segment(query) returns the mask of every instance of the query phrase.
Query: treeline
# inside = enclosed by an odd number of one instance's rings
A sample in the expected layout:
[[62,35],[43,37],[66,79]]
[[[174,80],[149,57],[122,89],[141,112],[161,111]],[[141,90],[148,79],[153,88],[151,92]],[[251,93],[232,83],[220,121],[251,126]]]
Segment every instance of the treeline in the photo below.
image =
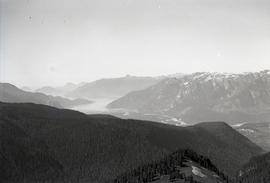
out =
[[201,166],[209,170],[215,172],[219,176],[221,181],[228,183],[229,181],[228,177],[225,175],[214,166],[208,158],[204,157],[189,149],[183,150],[178,150],[173,153],[169,155],[164,157],[160,160],[149,163],[127,172],[119,176],[112,181],[115,183],[145,183],[154,181],[159,179],[161,175],[168,175],[171,182],[172,182],[178,179],[181,179],[191,183],[197,183],[197,181],[193,179],[193,176],[188,176],[178,170],[179,167],[185,167],[184,162],[187,162],[187,160],[191,160],[197,163]]

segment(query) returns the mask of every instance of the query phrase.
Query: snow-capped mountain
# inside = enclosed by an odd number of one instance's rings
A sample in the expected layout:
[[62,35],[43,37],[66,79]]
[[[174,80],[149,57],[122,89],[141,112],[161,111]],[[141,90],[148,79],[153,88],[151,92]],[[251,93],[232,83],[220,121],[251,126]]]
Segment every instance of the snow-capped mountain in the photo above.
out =
[[141,113],[146,113],[167,115],[181,119],[185,122],[194,123],[201,121],[206,121],[223,120],[231,123],[250,122],[266,122],[270,121],[270,70],[264,70],[264,71],[252,73],[250,72],[238,74],[218,73],[198,72],[196,73],[167,78],[156,84],[146,89],[139,91],[134,91],[119,99],[114,101],[107,106],[110,108],[124,108],[134,110]]

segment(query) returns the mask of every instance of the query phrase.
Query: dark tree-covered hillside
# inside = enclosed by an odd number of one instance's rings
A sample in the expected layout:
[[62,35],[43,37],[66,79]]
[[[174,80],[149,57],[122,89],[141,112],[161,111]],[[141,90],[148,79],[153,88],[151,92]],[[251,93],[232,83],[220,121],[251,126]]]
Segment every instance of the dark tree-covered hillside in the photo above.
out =
[[270,153],[266,153],[266,154],[259,156],[254,157],[246,164],[243,167],[239,172],[238,175],[238,183],[269,183],[270,181]]
[[[87,115],[75,111],[55,108],[43,105],[31,104],[16,104],[0,103],[0,176],[2,182],[41,182],[45,180],[49,182],[105,182],[127,171],[147,163],[155,161],[180,148],[182,149],[189,148],[200,154],[209,157],[214,164],[222,171],[230,176],[234,176],[236,171],[251,157],[259,154],[262,150],[230,127],[226,124],[221,122],[209,123],[187,127],[181,127],[173,126],[146,121],[130,120],[125,120],[106,115]],[[203,126],[208,126],[206,130]],[[229,136],[233,137],[233,139],[227,137]]]
[[[112,181],[115,183],[146,183],[155,181],[159,179],[163,175],[169,176],[170,183],[178,180],[182,180],[186,182],[199,183],[199,181],[194,180],[192,175],[187,175],[179,170],[187,165],[183,164],[188,161],[193,161],[197,163],[201,166],[212,172],[216,173],[216,182],[229,182],[229,178],[217,169],[212,163],[209,159],[203,156],[199,155],[195,152],[189,149],[184,150],[180,150],[176,151],[171,154],[166,156],[159,160],[140,166],[135,169],[129,171],[119,176]],[[206,178],[204,182],[206,182],[210,179]]]

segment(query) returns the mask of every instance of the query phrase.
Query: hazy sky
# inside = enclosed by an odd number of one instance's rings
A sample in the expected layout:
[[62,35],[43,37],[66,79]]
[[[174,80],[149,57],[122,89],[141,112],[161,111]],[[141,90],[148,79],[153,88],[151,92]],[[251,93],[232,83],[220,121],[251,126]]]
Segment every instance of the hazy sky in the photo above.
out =
[[44,85],[60,85],[69,81],[73,82],[90,81],[103,77],[116,77],[128,74],[135,75],[159,75],[177,73],[187,73],[201,71],[233,72],[252,71],[257,71],[270,68],[270,0],[0,0],[1,4],[0,41],[0,81],[10,82],[20,86],[26,85],[33,87]]

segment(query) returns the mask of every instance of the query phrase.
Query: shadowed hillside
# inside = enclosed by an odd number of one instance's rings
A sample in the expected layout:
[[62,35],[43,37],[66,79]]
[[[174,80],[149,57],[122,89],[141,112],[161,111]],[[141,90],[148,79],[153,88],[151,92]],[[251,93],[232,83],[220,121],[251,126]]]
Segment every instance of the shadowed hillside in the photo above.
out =
[[209,123],[186,127],[179,127],[150,122],[134,120],[125,120],[106,115],[86,115],[82,113],[70,110],[59,109],[43,105],[29,104],[16,104],[0,103],[0,118],[1,124],[0,128],[1,156],[0,160],[2,165],[0,171],[1,179],[7,182],[16,182],[24,180],[26,182],[37,182],[37,180],[51,180],[54,182],[60,182],[66,180],[73,182],[79,181],[102,182],[109,180],[127,171],[135,168],[143,164],[159,159],[165,155],[174,151],[180,148],[189,148],[200,154],[204,155],[210,158],[217,168],[230,176],[234,176],[235,172],[252,156],[257,155],[262,152],[262,150],[230,127],[226,124],[221,122]]
[[238,174],[238,182],[241,183],[269,183],[270,181],[270,153],[267,153],[260,156],[253,157],[249,162],[242,167]]
[[185,150],[178,150],[169,155],[164,157],[161,159],[141,166],[133,170],[127,172],[117,177],[114,181],[116,183],[124,183],[128,182],[133,183],[139,182],[143,183],[147,183],[152,182],[152,183],[165,182],[169,183],[173,182],[180,183],[222,183],[229,182],[229,179],[213,165],[209,159],[197,154],[191,150],[187,149]]

